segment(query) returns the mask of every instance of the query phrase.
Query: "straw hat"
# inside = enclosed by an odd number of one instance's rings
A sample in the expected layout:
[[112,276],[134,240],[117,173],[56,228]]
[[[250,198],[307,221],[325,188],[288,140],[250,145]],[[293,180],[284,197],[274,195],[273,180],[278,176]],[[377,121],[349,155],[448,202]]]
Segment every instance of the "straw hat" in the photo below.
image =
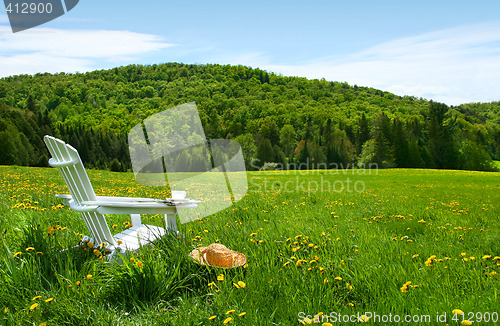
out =
[[244,254],[231,250],[221,244],[214,243],[206,247],[201,247],[193,250],[189,255],[198,262],[203,265],[207,265],[215,267],[230,268],[243,266],[246,262],[246,258]]

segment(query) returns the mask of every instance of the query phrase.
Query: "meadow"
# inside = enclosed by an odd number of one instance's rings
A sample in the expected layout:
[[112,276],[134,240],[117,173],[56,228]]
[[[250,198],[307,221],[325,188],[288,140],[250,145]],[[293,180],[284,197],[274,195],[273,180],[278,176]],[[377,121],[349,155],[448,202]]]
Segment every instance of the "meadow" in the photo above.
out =
[[[178,225],[181,237],[169,236],[126,257],[121,264],[109,263],[101,253],[85,247],[73,248],[88,231],[80,217],[55,198],[53,194],[68,193],[57,169],[0,166],[0,325],[291,325],[308,324],[329,325],[364,322],[381,325],[416,324],[440,325],[497,324],[500,320],[500,204],[500,173],[440,170],[396,169],[364,171],[350,170],[333,172],[325,170],[304,171],[248,172],[249,190],[246,196],[230,208],[200,220]],[[88,170],[97,195],[133,196],[163,198],[170,196],[166,189],[141,186],[134,181],[133,174]],[[225,270],[197,265],[188,255],[191,249],[219,242],[246,255],[247,263],[244,267]],[[116,234],[128,226],[128,216],[109,215],[108,223]],[[149,224],[163,225],[163,217],[152,215],[142,219]]]

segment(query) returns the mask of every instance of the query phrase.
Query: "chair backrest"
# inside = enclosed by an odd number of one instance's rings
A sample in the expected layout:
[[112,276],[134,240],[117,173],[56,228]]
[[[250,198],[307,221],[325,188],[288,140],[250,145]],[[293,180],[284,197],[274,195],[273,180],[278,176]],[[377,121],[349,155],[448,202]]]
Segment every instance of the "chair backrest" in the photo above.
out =
[[[71,145],[67,144],[61,140],[51,136],[45,135],[44,141],[52,157],[49,161],[49,165],[58,168],[70,192],[73,199],[78,206],[84,201],[96,201],[96,196],[89,178],[78,153]],[[94,212],[82,212],[83,219],[91,234],[97,244],[105,242],[114,246],[115,242],[105,219],[102,214]]]
[[96,201],[96,196],[92,186],[82,162],[76,149],[61,140],[51,136],[45,135],[44,141],[52,157],[49,161],[49,165],[59,168],[59,170],[73,198],[78,205],[80,205],[82,201]]

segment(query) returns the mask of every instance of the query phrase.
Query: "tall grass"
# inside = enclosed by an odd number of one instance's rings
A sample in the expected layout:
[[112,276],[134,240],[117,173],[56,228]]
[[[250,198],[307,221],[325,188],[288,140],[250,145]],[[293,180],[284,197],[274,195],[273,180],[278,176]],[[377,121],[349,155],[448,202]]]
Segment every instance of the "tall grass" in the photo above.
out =
[[[445,324],[458,325],[463,318],[451,312],[455,309],[464,310],[464,319],[478,321],[469,312],[499,313],[500,215],[500,173],[423,170],[385,170],[370,174],[333,174],[327,171],[248,173],[250,190],[245,198],[232,207],[209,217],[179,226],[180,238],[169,236],[122,258],[122,264],[111,264],[84,247],[75,246],[87,231],[78,214],[60,206],[52,194],[67,192],[55,169],[0,167],[0,241],[0,321],[6,325],[38,325],[46,321],[48,325],[217,325],[224,323],[236,325],[289,325],[311,322],[335,322],[331,317],[355,315],[356,319],[366,313],[405,315],[431,315],[433,324],[437,324],[436,315],[447,313]],[[88,171],[96,191],[103,195],[147,196],[161,198],[167,196],[164,190],[135,186],[132,174]],[[247,255],[246,267],[227,270],[200,266],[187,256],[191,249],[218,242]],[[337,181],[346,184],[347,178],[364,186],[363,192],[326,190]],[[124,230],[128,216],[107,216],[113,232]],[[146,223],[161,225],[161,216],[145,216]],[[391,325],[395,322],[379,322],[372,316],[371,323]]]

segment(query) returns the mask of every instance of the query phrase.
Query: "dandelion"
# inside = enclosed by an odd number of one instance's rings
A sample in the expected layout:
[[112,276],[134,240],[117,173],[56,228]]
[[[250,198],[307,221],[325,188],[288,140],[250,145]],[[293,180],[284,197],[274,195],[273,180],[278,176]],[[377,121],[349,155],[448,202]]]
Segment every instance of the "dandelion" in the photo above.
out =
[[466,256],[466,254],[467,253],[463,252],[460,254],[462,257]]
[[250,236],[252,237],[257,235],[257,233],[253,232],[255,233],[251,233]]
[[52,297],[50,298],[49,298],[45,300],[43,301],[47,303],[48,303],[54,300],[53,299]]
[[237,315],[240,317],[242,317],[246,315],[246,312],[243,312]]
[[96,249],[95,248],[93,252],[96,256],[100,256],[101,254],[102,253],[98,250]]
[[284,263],[283,266],[286,266],[290,264],[290,261],[288,261]]
[[221,274],[217,276],[217,280],[222,282],[223,280],[224,282],[224,276],[225,275]]
[[233,309],[230,310],[225,313],[227,316],[227,314],[231,314],[235,312],[235,310]]
[[43,296],[38,295],[40,296],[36,296],[31,299],[33,300],[37,300],[41,298]]
[[232,318],[230,317],[226,318],[223,322],[223,324],[229,324],[227,323],[231,322]]
[[135,263],[135,258],[133,257],[131,257],[130,260],[132,263]]
[[6,313],[10,310],[9,309],[7,306],[6,308],[4,308],[3,312]]
[[323,326],[332,326],[334,325],[328,322],[326,322],[321,325]]
[[87,245],[89,248],[93,248],[94,247],[94,243],[90,242],[88,242]]
[[40,326],[45,326],[48,324],[45,322],[43,322],[38,325]]
[[472,325],[472,322],[468,320],[464,320],[460,323],[463,325]]
[[488,259],[492,257],[491,255],[485,255],[481,258],[486,259]]
[[414,258],[415,258],[419,256],[419,254],[415,254],[411,257]]
[[370,318],[366,317],[366,315],[362,315],[362,316],[358,318],[359,322],[368,322]]
[[43,255],[43,252],[37,252],[36,254],[40,256]]
[[246,283],[245,283],[242,281],[238,281],[238,284],[240,288],[245,288],[246,287]]
[[14,258],[22,254],[21,252],[16,252],[13,256]]
[[28,247],[24,250],[29,251],[33,251],[36,249],[33,247]]
[[491,260],[500,260],[500,256],[496,256]]
[[459,309],[455,309],[451,312],[454,314],[458,315],[462,315],[465,313],[461,310]]
[[216,284],[214,282],[210,282],[209,284],[208,282],[208,286],[211,288],[214,288],[212,287]]
[[35,303],[30,306],[30,310],[32,311],[38,307],[39,305],[39,303]]
[[213,320],[218,316],[214,315],[207,318],[210,320]]
[[79,282],[78,280],[75,284],[78,286],[81,284],[80,280]]
[[90,280],[94,277],[90,274],[89,274],[85,277],[89,280]]
[[340,281],[342,281],[342,277],[338,276],[339,277],[335,277],[334,279]]

